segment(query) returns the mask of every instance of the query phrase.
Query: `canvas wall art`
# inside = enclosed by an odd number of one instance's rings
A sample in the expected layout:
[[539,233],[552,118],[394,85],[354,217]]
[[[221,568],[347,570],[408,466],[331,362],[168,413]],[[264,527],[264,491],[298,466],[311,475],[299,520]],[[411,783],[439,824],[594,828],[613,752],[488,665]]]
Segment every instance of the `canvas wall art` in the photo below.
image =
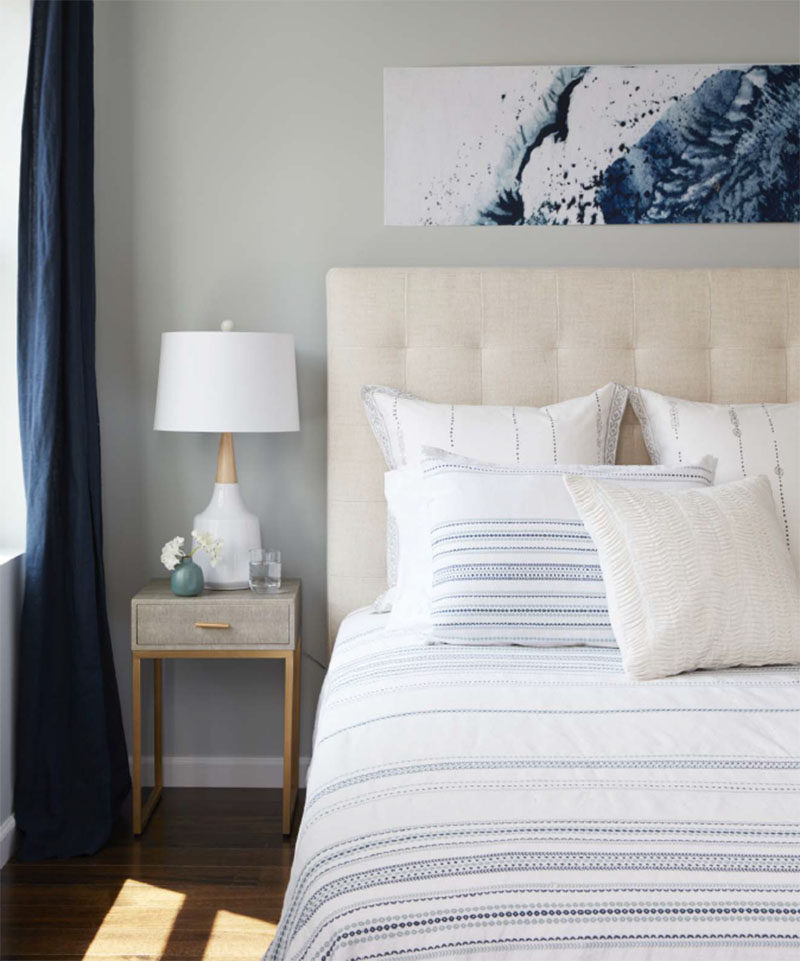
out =
[[559,225],[800,222],[800,65],[534,66],[530,67],[392,68],[384,73],[385,150],[385,221],[391,225]]

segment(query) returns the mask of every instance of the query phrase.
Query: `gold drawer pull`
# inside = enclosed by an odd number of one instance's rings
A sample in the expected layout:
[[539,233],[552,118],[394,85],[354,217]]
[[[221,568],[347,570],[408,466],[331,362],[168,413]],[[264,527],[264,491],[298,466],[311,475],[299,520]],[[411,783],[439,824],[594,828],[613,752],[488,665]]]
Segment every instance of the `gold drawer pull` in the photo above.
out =
[[227,623],[203,622],[196,622],[195,627],[199,628],[222,629],[229,629],[231,624]]

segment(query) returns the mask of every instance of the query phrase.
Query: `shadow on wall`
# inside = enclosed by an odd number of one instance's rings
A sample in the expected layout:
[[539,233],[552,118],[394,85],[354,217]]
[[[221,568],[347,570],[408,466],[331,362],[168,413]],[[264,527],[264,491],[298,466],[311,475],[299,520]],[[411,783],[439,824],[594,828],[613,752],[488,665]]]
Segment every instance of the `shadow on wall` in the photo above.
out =
[[[147,580],[148,560],[140,531],[147,514],[146,460],[142,423],[152,426],[151,411],[143,416],[142,408],[152,404],[154,396],[141,341],[137,279],[140,254],[135,239],[141,226],[135,191],[143,186],[137,181],[134,112],[133,12],[129,4],[118,4],[113,18],[95,18],[95,73],[97,78],[114,73],[124,80],[112,90],[100,82],[95,85],[95,203],[96,213],[97,359],[96,366],[101,433],[104,553],[108,613],[119,692],[127,732],[130,728],[131,671],[129,650],[130,622],[130,597]],[[173,308],[167,297],[166,312]]]

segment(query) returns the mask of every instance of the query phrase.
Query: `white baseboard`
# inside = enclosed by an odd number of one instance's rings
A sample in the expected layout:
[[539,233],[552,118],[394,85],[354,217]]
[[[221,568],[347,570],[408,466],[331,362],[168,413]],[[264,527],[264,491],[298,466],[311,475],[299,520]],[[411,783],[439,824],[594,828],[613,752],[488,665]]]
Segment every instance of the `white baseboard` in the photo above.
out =
[[[282,757],[164,756],[163,761],[164,785],[168,787],[237,787],[278,788],[282,786],[283,762]],[[145,783],[153,783],[153,756],[142,756],[142,776]],[[301,757],[299,764],[299,787],[305,787],[309,757]]]
[[[282,787],[283,763],[282,757],[197,757],[165,756],[163,760],[164,770],[164,783],[166,787],[235,787],[278,788]],[[0,825],[0,868],[8,861],[14,850],[16,826],[14,815],[10,814]],[[142,775],[145,783],[153,783],[153,756],[142,756]],[[299,786],[305,788],[309,757],[300,757]]]
[[0,867],[6,864],[13,853],[15,841],[15,834],[16,830],[15,817],[11,813],[0,825]]

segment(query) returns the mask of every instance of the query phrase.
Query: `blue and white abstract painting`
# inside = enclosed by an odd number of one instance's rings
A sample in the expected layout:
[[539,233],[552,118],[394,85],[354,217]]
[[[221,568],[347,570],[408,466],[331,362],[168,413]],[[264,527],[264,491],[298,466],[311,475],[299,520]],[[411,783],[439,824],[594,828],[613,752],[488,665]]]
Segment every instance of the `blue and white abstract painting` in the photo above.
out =
[[390,68],[384,74],[385,142],[385,222],[391,225],[549,225],[800,222],[800,65],[756,65],[552,66],[448,68]]

